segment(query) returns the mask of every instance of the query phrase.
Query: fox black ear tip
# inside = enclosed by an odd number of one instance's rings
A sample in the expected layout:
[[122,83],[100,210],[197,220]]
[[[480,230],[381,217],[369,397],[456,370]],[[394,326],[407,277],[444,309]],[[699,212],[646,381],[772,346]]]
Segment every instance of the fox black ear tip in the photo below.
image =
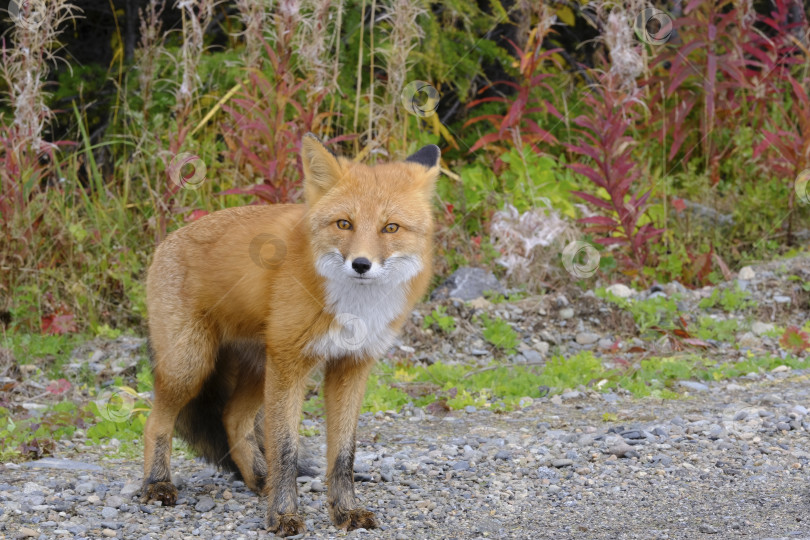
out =
[[308,132],[304,134],[303,139],[312,139],[318,142],[320,142],[320,140],[315,134],[311,132]]
[[409,157],[404,161],[408,162],[417,163],[424,166],[429,169],[438,166],[441,155],[441,150],[436,144],[431,144],[423,147]]

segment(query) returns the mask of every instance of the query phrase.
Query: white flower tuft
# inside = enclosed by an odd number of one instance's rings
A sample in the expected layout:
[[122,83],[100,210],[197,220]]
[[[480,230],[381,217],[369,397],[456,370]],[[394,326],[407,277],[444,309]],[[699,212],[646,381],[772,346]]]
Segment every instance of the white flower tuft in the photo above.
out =
[[551,208],[533,208],[521,214],[513,205],[508,205],[493,215],[490,231],[494,246],[501,253],[501,257],[495,261],[506,269],[507,276],[517,283],[525,283],[542,279],[549,271],[549,262],[561,245],[576,236],[575,230],[569,222],[559,215],[557,211]]

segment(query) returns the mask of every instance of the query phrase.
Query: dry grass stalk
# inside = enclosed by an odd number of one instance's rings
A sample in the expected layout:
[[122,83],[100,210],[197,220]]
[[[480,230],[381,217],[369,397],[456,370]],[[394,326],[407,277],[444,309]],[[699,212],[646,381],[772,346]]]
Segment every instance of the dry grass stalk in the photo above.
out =
[[634,37],[633,22],[636,15],[631,11],[627,11],[621,7],[617,7],[608,12],[603,39],[609,52],[611,64],[610,71],[622,90],[632,93],[637,87],[637,79],[644,72],[645,64],[640,51],[641,47]]
[[755,10],[753,0],[735,0],[740,20],[741,27],[747,27],[753,24],[756,20],[757,14]]
[[235,4],[244,25],[244,30],[238,34],[243,37],[245,45],[245,52],[243,56],[244,66],[248,68],[255,68],[260,69],[262,65],[262,45],[264,41],[264,33],[267,26],[268,15],[266,10],[270,8],[270,1],[260,0],[236,0]]
[[408,0],[391,0],[380,20],[388,22],[391,29],[381,49],[381,53],[386,62],[386,73],[385,102],[382,107],[377,126],[377,137],[379,141],[396,141],[398,137],[392,137],[395,126],[406,124],[408,112],[401,106],[401,94],[407,82],[407,74],[414,61],[410,54],[425,34],[418,23],[418,18],[427,12],[418,3]]
[[374,133],[375,95],[374,91],[375,81],[375,57],[374,29],[376,22],[376,14],[377,4],[376,0],[372,0],[371,5],[371,12],[369,30],[370,53],[369,54],[370,61],[369,66],[368,111],[368,126],[365,139],[368,148],[373,148],[372,143],[380,140],[374,138]]
[[204,50],[204,34],[213,17],[216,0],[178,0],[177,7],[182,11],[182,27],[183,39],[180,62],[182,73],[182,77],[180,85],[175,92],[176,103],[175,110],[179,126],[189,117],[194,96],[199,82],[198,71],[199,63]]
[[[358,133],[358,127],[362,82],[363,55],[363,51],[365,20],[366,0],[362,0],[360,32],[359,41],[361,45],[358,49],[357,71],[354,114],[352,128],[352,133]],[[359,154],[359,140],[355,138],[354,149],[354,155]]]
[[289,69],[295,45],[295,38],[297,30],[304,23],[301,10],[302,0],[280,0],[277,9],[275,17],[275,38],[273,43],[275,51],[279,58],[279,65],[284,66],[281,73],[275,75],[283,77],[286,83],[291,86],[295,83],[295,74],[293,70]]
[[298,71],[308,81],[307,88],[308,101],[313,97],[320,94],[329,94],[336,90],[339,60],[333,51],[339,42],[342,17],[343,1],[339,2],[337,6],[330,0],[302,0],[301,5],[302,16],[294,37],[294,47],[297,53]]
[[46,104],[44,86],[49,70],[49,64],[61,60],[57,55],[59,28],[65,23],[75,17],[80,9],[66,0],[29,0],[21,5],[21,12],[12,17],[14,24],[11,29],[11,46],[7,47],[4,39],[2,53],[2,66],[0,74],[8,87],[8,101],[13,111],[16,142],[17,149],[28,148],[39,153],[47,143],[43,139],[43,131],[53,114]]
[[139,45],[135,53],[135,61],[138,68],[138,78],[143,106],[144,121],[148,121],[148,113],[151,100],[153,83],[157,76],[157,60],[162,51],[162,29],[161,16],[165,8],[165,0],[150,0],[148,5],[140,10],[140,36]]

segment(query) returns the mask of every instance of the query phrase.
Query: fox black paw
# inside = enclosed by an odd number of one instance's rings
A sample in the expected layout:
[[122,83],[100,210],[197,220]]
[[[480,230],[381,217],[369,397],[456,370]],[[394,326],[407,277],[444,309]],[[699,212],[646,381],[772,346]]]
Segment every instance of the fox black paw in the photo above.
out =
[[146,503],[153,501],[160,501],[163,506],[173,506],[176,502],[178,493],[176,487],[170,482],[154,482],[156,483],[147,484],[142,491],[141,502]]
[[379,528],[380,525],[373,512],[363,509],[353,509],[345,512],[336,512],[333,520],[337,527],[351,531],[359,528],[370,529]]
[[304,533],[306,529],[303,519],[297,514],[275,514],[268,515],[267,528],[270,532],[274,532],[278,536],[283,537],[292,536]]

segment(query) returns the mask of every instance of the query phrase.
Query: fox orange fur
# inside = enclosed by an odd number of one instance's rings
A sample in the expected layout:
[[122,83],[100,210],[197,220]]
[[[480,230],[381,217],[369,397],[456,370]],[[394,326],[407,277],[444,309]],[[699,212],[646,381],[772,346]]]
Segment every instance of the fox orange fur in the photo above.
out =
[[143,498],[174,505],[177,493],[170,476],[171,441],[174,430],[215,465],[238,471],[251,489],[267,496],[267,529],[283,536],[302,533],[306,526],[297,511],[298,428],[309,372],[323,368],[327,432],[327,495],[330,517],[336,526],[349,529],[378,527],[374,513],[358,507],[353,484],[355,433],[368,373],[375,360],[389,348],[416,301],[424,294],[431,276],[433,222],[431,200],[439,170],[439,149],[431,144],[401,162],[367,166],[333,155],[310,133],[302,141],[305,204],[240,207],[215,212],[170,234],[157,248],[147,279],[147,300],[155,382],[154,407],[146,423]]

